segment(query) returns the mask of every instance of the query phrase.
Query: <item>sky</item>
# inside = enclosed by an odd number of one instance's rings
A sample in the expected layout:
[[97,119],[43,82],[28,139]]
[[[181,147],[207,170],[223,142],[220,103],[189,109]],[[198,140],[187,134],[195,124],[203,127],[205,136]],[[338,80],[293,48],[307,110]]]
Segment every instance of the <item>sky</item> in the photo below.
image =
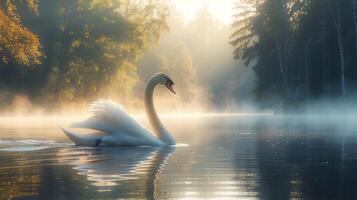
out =
[[210,13],[216,18],[226,24],[230,24],[232,23],[233,9],[235,0],[171,0],[168,2],[172,2],[179,12],[183,14],[185,19],[185,24],[193,19],[194,19],[199,10],[200,10],[205,7],[207,7]]

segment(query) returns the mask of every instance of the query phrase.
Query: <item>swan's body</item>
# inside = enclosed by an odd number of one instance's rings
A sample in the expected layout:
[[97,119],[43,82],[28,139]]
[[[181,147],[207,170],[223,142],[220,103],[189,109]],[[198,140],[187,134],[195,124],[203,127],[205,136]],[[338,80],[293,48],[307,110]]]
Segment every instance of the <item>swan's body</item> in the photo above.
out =
[[124,107],[112,101],[105,101],[103,100],[94,102],[90,105],[89,110],[94,116],[91,117],[84,121],[72,124],[71,127],[76,128],[84,128],[96,130],[103,132],[105,136],[85,136],[66,128],[62,128],[66,135],[77,145],[90,146],[158,146],[175,145],[176,143],[174,139],[164,126],[163,126],[156,113],[153,103],[153,94],[155,87],[159,84],[163,84],[174,93],[172,86],[173,82],[166,74],[158,73],[150,78],[146,85],[145,92],[145,105],[146,113],[153,128],[157,136],[156,138],[150,131],[142,126],[132,117],[129,114],[124,108]]

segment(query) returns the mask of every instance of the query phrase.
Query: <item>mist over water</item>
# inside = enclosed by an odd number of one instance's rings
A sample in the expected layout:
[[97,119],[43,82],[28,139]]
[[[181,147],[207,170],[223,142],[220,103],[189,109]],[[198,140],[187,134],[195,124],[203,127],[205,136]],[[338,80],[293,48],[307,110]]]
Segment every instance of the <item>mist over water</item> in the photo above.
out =
[[[1,198],[52,199],[60,196],[66,199],[78,199],[99,198],[103,199],[122,198],[150,199],[221,198],[264,199],[285,199],[289,198],[306,199],[354,199],[357,195],[354,188],[357,178],[353,171],[357,166],[355,161],[357,129],[354,117],[303,115],[253,115],[181,117],[164,117],[163,121],[181,145],[165,148],[141,147],[137,148],[119,147],[75,147],[58,128],[51,125],[54,119],[41,118],[41,122],[46,125],[41,127],[33,123],[34,119],[28,118],[29,123],[17,126],[9,126],[9,122],[1,124],[0,159],[5,162],[0,162]],[[146,119],[138,118],[142,123],[147,124]],[[1,120],[11,122],[17,118]]]
[[[272,0],[258,1],[255,6],[246,1],[235,4],[232,0],[212,1],[198,0],[142,1],[78,1],[20,1],[0,1],[0,199],[263,199],[357,199],[357,110],[354,85],[357,75],[355,54],[357,43],[350,42],[357,38],[355,1],[278,1]],[[164,147],[128,146],[106,147],[100,143],[98,147],[75,146],[60,128],[93,116],[87,110],[91,103],[100,99],[117,101],[141,124],[151,130],[144,106],[145,82],[154,74],[163,71],[174,81],[175,95],[162,84],[155,89],[153,103],[160,119],[177,141],[177,145]],[[87,135],[99,133],[88,129],[73,129]],[[118,132],[127,124],[120,124]],[[113,123],[113,119],[103,119]]]

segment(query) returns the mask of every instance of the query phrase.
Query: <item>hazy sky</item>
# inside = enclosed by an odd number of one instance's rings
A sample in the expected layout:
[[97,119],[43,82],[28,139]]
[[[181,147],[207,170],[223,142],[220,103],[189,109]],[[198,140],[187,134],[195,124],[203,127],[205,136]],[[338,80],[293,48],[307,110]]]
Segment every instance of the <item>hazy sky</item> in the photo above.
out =
[[232,22],[233,8],[233,7],[235,0],[171,0],[168,2],[171,2],[176,6],[177,10],[183,14],[185,18],[185,22],[187,22],[193,19],[196,15],[198,11],[204,7],[207,7],[211,14],[218,19],[227,24],[229,24]]

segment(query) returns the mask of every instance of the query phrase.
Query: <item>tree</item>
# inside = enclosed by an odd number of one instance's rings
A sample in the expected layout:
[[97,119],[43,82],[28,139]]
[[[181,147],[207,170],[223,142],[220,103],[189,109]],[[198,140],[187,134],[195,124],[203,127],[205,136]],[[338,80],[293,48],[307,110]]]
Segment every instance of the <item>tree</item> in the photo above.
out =
[[[158,1],[154,3],[149,1],[108,0],[91,0],[87,1],[71,0],[48,1],[44,0],[28,0],[23,4],[12,1],[4,0],[0,12],[1,19],[0,26],[5,27],[0,30],[0,42],[0,53],[8,63],[4,63],[0,69],[0,89],[9,90],[13,95],[20,94],[28,96],[33,103],[47,103],[42,105],[48,108],[57,108],[65,103],[72,102],[87,102],[102,96],[109,96],[110,92],[114,87],[124,94],[128,94],[134,86],[137,78],[136,72],[138,63],[141,59],[144,51],[159,41],[162,32],[168,30],[166,19],[169,13],[165,3]],[[42,45],[43,56],[40,61],[40,40]],[[35,67],[27,68],[20,67],[24,64],[31,66],[39,64]],[[122,98],[130,99],[132,95],[121,95]],[[10,30],[3,30],[9,26],[9,22],[13,22]],[[25,7],[29,7],[34,14],[30,14]],[[15,4],[17,12],[13,12]]]
[[357,41],[355,29],[356,11],[354,0],[341,1],[325,0],[274,0],[252,1],[247,0],[248,4],[254,7],[254,12],[250,14],[238,14],[236,21],[233,26],[234,30],[231,43],[236,49],[234,53],[236,58],[244,59],[247,63],[251,63],[258,78],[255,91],[259,99],[263,102],[272,101],[281,102],[285,105],[294,105],[315,99],[336,96],[344,99],[351,98],[356,95],[356,68],[352,66],[357,64],[356,53],[356,47]]
[[[38,35],[34,34],[23,25],[21,21],[21,18],[17,12],[17,8],[14,0],[1,0],[0,3],[0,55],[2,58],[2,63],[5,64],[10,60],[16,62],[20,64],[28,65],[33,64],[39,64],[42,54],[40,50],[40,43]],[[38,14],[38,0],[27,0],[24,1],[29,9],[36,14]]]

